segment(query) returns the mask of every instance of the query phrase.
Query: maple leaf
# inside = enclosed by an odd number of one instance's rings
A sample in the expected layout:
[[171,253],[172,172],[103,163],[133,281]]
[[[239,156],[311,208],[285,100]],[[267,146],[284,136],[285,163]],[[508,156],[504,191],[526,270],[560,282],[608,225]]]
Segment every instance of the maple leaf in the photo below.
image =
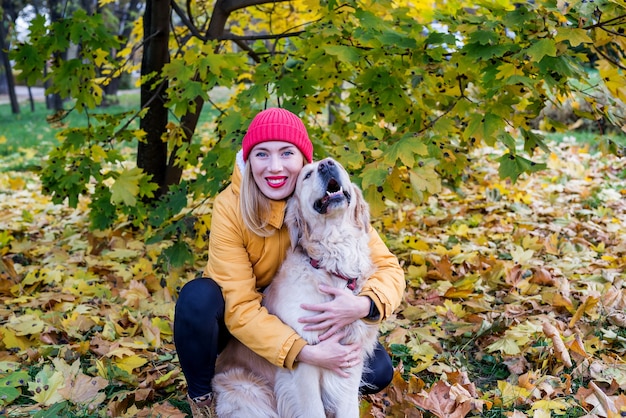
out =
[[43,331],[45,324],[39,317],[34,314],[26,314],[19,316],[11,316],[6,324],[6,327],[12,330],[16,336],[23,336],[37,334],[41,333]]
[[499,339],[487,347],[488,352],[492,352],[499,351],[503,353],[509,355],[515,355],[520,354],[521,351],[516,338],[512,337],[505,337]]
[[148,290],[144,284],[140,282],[135,280],[131,280],[129,284],[128,289],[124,289],[120,292],[120,296],[125,300],[124,305],[133,307],[138,308],[141,301],[146,300],[150,298],[150,294]]
[[55,370],[47,363],[34,377],[34,381],[28,382],[28,389],[33,392],[32,399],[38,403],[49,406],[63,400],[60,390],[64,387],[65,381],[63,374],[59,371]]
[[109,382],[105,379],[99,376],[92,377],[84,374],[80,369],[80,360],[76,360],[71,366],[66,363],[61,358],[57,358],[52,360],[56,370],[62,373],[65,378],[64,386],[59,389],[59,393],[63,398],[76,404],[84,404],[91,407],[101,404],[106,398],[106,394],[100,391],[108,386]]
[[415,400],[418,406],[430,412],[436,416],[442,418],[463,418],[473,409],[472,398],[467,391],[458,385],[452,386],[443,381],[438,381],[431,387],[429,391],[424,391],[417,396]]
[[142,366],[147,363],[147,359],[142,357],[138,355],[133,354],[133,355],[116,360],[115,363],[119,368],[125,371],[129,374],[132,374],[134,369]]
[[13,371],[0,379],[0,404],[6,405],[10,404],[22,394],[20,387],[25,386],[29,378],[28,373],[21,371]]
[[533,258],[534,252],[532,249],[524,250],[524,248],[516,245],[514,249],[510,253],[514,261],[520,265],[524,265]]
[[133,206],[136,204],[140,189],[140,182],[144,175],[143,170],[137,167],[129,169],[123,169],[121,173],[116,173],[115,181],[111,187],[111,202],[115,204],[123,203],[128,206]]

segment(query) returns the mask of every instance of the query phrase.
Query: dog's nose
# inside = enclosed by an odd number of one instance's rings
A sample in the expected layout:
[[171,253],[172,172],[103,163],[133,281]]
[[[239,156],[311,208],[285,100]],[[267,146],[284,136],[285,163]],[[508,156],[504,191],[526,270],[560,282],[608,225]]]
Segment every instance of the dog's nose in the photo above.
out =
[[328,159],[321,162],[318,167],[318,171],[323,174],[328,172],[331,168],[335,166],[335,164],[333,160]]

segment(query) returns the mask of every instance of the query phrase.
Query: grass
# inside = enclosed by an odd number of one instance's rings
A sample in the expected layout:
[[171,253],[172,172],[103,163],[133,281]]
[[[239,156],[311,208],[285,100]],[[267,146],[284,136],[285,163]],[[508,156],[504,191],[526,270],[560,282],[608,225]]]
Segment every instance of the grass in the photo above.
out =
[[[0,104],[0,171],[24,171],[33,170],[40,166],[39,161],[46,156],[51,149],[58,145],[56,135],[59,131],[68,126],[83,126],[87,123],[85,114],[74,111],[70,112],[66,118],[55,124],[48,123],[47,119],[52,113],[43,102],[35,102],[34,110],[30,109],[29,102],[21,103],[21,114],[12,114],[10,104]],[[140,106],[140,94],[134,93],[119,94],[119,104],[113,105],[106,108],[91,110],[90,113],[119,113],[131,110],[138,110]],[[198,126],[212,117],[214,110],[206,106]],[[224,99],[218,94],[217,101]],[[65,108],[69,109],[70,105],[66,104]]]
[[[34,110],[31,109],[28,103],[22,103],[20,114],[13,114],[9,104],[0,105],[0,158],[2,162],[0,171],[28,170],[38,166],[41,159],[54,147],[58,144],[56,137],[57,132],[67,126],[80,126],[85,124],[85,113],[79,113],[75,111],[70,112],[67,117],[54,124],[48,123],[47,119],[52,113],[43,102],[35,102]],[[139,94],[124,94],[119,96],[120,100],[119,104],[102,109],[97,109],[90,112],[101,112],[118,113],[139,107]],[[70,105],[64,106],[67,110]]]

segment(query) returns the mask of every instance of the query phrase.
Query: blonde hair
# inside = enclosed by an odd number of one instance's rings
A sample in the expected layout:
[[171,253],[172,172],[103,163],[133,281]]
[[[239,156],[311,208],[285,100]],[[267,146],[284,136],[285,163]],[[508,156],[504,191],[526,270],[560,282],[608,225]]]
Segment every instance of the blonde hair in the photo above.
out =
[[244,223],[246,227],[259,236],[266,237],[273,235],[275,230],[269,227],[269,218],[271,210],[271,204],[270,199],[265,196],[258,187],[253,177],[250,161],[249,158],[245,164],[245,168],[242,177],[240,189],[240,207]]

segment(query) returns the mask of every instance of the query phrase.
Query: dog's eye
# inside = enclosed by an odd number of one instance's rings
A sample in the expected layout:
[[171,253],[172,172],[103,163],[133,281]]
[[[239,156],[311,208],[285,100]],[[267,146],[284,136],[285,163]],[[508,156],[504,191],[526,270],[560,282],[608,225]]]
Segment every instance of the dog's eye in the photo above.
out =
[[306,173],[304,177],[304,179],[306,179],[310,178],[310,177],[312,173],[312,171],[310,171]]

